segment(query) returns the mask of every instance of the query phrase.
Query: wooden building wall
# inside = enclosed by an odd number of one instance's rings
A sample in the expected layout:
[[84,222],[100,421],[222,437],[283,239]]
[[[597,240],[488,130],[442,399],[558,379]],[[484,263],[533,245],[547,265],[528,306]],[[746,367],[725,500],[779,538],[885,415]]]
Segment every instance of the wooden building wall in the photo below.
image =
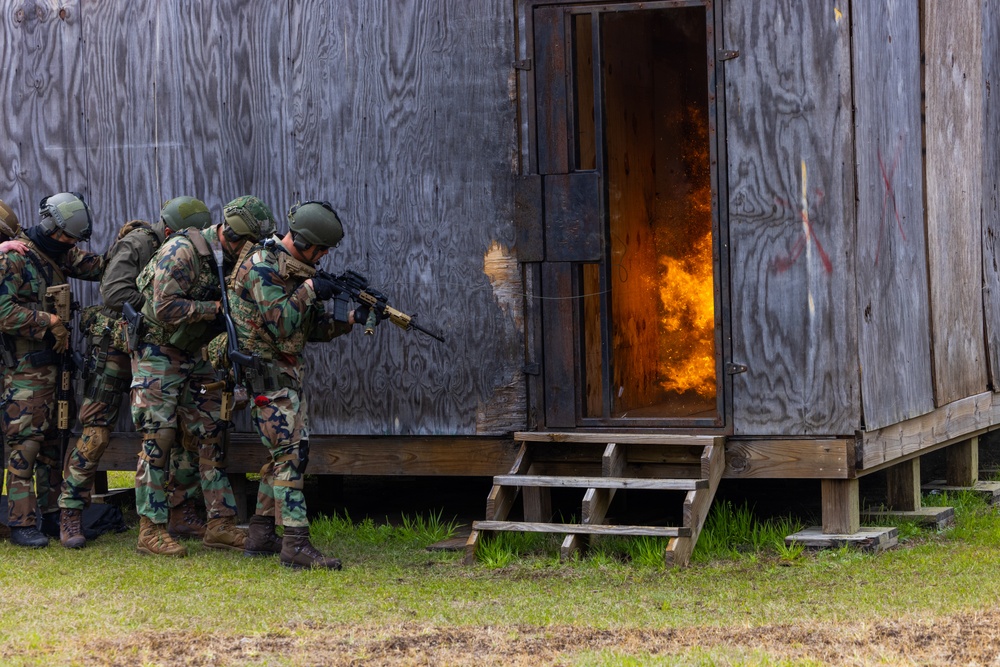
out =
[[1000,246],[1000,140],[1000,0],[983,0],[983,15],[982,28],[984,92],[983,97],[983,124],[984,130],[982,150],[983,163],[982,206],[983,256],[983,288],[986,338],[989,367],[989,380],[994,391],[1000,390]]
[[987,390],[987,374],[982,293],[983,249],[982,217],[983,199],[983,49],[982,0],[957,0],[947,3],[926,2],[922,4],[926,205],[935,403],[938,407]]
[[866,428],[874,429],[920,415],[934,409],[931,357],[930,315],[928,300],[927,240],[925,235],[921,113],[920,20],[918,3],[890,0],[852,4],[852,29],[857,189],[857,287],[863,410]]
[[772,435],[853,433],[860,423],[857,328],[854,283],[855,268],[853,150],[851,116],[850,18],[846,2],[785,3],[736,0],[724,3],[724,49],[739,50],[739,57],[725,62],[725,97],[728,168],[733,361],[747,366],[748,371],[733,376],[733,421],[736,435]]
[[[329,2],[325,0],[179,0],[170,2],[106,0],[26,0],[0,8],[0,89],[7,103],[0,117],[0,196],[31,222],[39,198],[59,190],[78,190],[86,194],[98,221],[91,247],[102,251],[119,225],[131,217],[154,218],[163,200],[183,193],[199,196],[218,214],[225,202],[241,194],[256,193],[271,205],[284,228],[284,210],[300,199],[327,199],[342,213],[348,235],[324,266],[333,271],[350,268],[363,272],[399,306],[446,334],[447,345],[387,325],[372,339],[356,334],[309,352],[312,427],[315,433],[374,434],[498,434],[525,427],[520,271],[512,261],[512,159],[516,149],[515,101],[512,94],[513,6],[508,0],[401,0],[388,3]],[[94,288],[81,290],[84,300],[94,299]]]

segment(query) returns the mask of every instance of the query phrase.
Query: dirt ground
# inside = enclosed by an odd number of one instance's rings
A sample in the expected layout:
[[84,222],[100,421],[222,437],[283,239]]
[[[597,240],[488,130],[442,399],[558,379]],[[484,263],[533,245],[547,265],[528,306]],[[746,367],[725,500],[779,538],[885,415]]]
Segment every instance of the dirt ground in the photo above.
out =
[[978,613],[906,621],[896,620],[874,623],[805,624],[732,628],[699,627],[674,630],[598,630],[569,627],[438,627],[414,624],[394,627],[333,626],[294,626],[281,633],[249,637],[220,634],[141,634],[92,640],[77,646],[63,646],[57,656],[43,650],[25,656],[24,648],[0,647],[0,660],[25,659],[42,663],[75,659],[87,665],[122,666],[139,664],[196,666],[260,664],[331,665],[571,665],[586,652],[613,652],[637,657],[683,655],[694,648],[727,650],[713,664],[726,664],[726,655],[743,664],[768,657],[772,660],[808,660],[839,665],[1000,665],[1000,608]]

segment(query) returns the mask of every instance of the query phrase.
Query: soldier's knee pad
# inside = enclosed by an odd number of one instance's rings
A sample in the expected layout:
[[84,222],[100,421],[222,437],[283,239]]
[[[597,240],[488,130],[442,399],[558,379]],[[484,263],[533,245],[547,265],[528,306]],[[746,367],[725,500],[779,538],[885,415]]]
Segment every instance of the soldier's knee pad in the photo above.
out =
[[110,427],[92,426],[88,426],[83,429],[77,448],[82,457],[88,461],[94,463],[98,462],[109,444],[111,431]]
[[181,445],[184,450],[191,452],[197,452],[199,447],[199,442],[197,438],[186,430],[183,430],[181,436]]
[[225,468],[226,464],[226,454],[221,434],[205,437],[200,440],[200,456],[199,461],[201,465],[205,465],[217,468]]
[[11,450],[8,461],[8,471],[14,476],[25,479],[29,479],[33,476],[34,472],[35,463],[42,446],[41,442],[33,440],[29,440],[22,442],[8,445]]
[[146,461],[152,466],[159,468],[166,469],[169,459],[169,454],[176,437],[176,433],[175,429],[161,429],[157,431],[144,433],[143,440],[142,450],[139,454],[139,458]]

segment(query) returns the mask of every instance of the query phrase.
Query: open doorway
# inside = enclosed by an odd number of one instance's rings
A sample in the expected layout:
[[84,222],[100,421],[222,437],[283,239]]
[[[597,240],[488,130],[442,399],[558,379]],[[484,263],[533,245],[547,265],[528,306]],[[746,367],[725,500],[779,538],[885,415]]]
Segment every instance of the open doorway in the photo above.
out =
[[[552,109],[539,110],[538,144],[564,139],[570,144],[567,163],[570,173],[596,172],[600,178],[599,224],[600,252],[573,264],[575,301],[573,354],[577,357],[577,425],[720,427],[725,425],[722,294],[718,229],[713,12],[709,1],[547,6],[542,21],[536,22],[535,31],[563,30],[561,41],[546,34],[534,40],[539,77],[550,76],[544,59],[561,55],[565,60],[566,100],[535,94],[535,106],[566,105],[567,131],[552,133]],[[558,224],[559,212],[548,211],[546,225]]]

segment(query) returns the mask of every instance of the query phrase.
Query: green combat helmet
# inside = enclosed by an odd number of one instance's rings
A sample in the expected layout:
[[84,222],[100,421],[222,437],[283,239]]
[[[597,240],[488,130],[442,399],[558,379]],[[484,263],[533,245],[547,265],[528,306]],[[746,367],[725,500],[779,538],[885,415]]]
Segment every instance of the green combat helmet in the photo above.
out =
[[65,192],[55,194],[42,199],[39,205],[40,225],[47,236],[58,230],[79,241],[88,241],[92,231],[92,220],[90,210],[81,193]]
[[344,237],[344,232],[342,224],[336,212],[328,202],[308,201],[293,206],[288,213],[289,227],[296,237],[296,247],[300,246],[302,240],[312,245],[328,248],[336,247]]
[[225,222],[228,228],[239,237],[247,237],[255,242],[270,236],[274,233],[276,225],[271,209],[260,199],[251,195],[246,195],[237,198],[227,204],[223,209]]
[[12,240],[20,232],[20,226],[18,218],[14,211],[4,202],[0,199],[0,235]]
[[160,214],[160,218],[168,229],[176,231],[188,228],[204,229],[211,225],[211,214],[208,208],[201,200],[188,196],[181,196],[169,200],[163,204]]

